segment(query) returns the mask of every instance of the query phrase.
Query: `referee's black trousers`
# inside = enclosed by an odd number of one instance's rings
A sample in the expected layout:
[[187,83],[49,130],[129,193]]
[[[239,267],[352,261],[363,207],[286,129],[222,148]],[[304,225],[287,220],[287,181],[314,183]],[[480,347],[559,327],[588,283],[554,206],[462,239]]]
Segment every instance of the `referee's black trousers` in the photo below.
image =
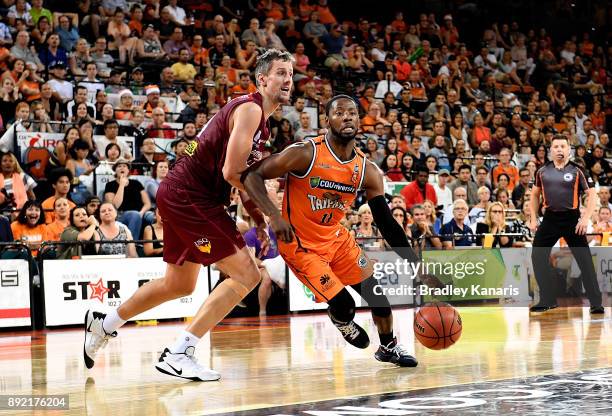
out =
[[552,305],[556,303],[552,272],[552,268],[549,262],[552,247],[561,237],[565,239],[580,269],[582,281],[586,294],[592,306],[602,306],[602,295],[598,285],[597,278],[586,236],[576,234],[575,229],[580,217],[579,210],[564,212],[546,212],[542,222],[536,232],[531,256],[536,280],[540,291],[540,303],[546,305]]

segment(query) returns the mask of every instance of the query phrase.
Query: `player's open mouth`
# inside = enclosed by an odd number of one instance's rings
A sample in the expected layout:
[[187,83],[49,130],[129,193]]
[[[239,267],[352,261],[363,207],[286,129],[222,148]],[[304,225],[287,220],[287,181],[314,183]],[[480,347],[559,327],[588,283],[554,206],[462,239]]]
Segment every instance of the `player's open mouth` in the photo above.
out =
[[282,86],[281,91],[285,92],[289,92],[290,90],[290,88],[288,87],[283,87]]

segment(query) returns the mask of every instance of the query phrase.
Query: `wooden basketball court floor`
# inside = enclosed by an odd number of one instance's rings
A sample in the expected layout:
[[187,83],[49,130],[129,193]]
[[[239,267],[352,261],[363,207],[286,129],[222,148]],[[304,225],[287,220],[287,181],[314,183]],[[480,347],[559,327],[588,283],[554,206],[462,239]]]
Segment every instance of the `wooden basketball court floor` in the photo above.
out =
[[[459,307],[463,320],[463,334],[458,343],[445,351],[429,351],[416,342],[412,329],[414,309],[395,309],[395,330],[399,339],[420,361],[418,368],[399,368],[376,361],[372,356],[379,341],[369,312],[359,312],[356,319],[369,333],[373,342],[367,350],[358,350],[346,344],[324,314],[316,314],[225,320],[201,342],[196,353],[200,361],[220,371],[222,378],[219,382],[195,383],[167,377],[152,367],[164,346],[172,342],[184,323],[165,324],[154,326],[125,326],[103,351],[92,370],[85,369],[82,358],[83,328],[45,331],[0,332],[0,395],[21,394],[68,394],[70,410],[36,411],[31,414],[91,415],[193,415],[216,414],[321,415],[493,414],[568,415],[612,414],[612,312],[608,306],[604,316],[590,317],[587,308],[562,308],[537,317],[530,316],[526,308],[506,307]],[[0,414],[25,414],[12,410],[3,410]]]

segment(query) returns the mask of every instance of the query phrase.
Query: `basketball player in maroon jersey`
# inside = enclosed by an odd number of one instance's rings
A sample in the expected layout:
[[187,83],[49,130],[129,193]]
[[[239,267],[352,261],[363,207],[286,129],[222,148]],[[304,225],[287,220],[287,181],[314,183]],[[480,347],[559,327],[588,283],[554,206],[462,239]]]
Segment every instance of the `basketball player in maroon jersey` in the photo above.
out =
[[[232,186],[244,191],[240,176],[251,164],[261,159],[263,147],[269,136],[267,120],[279,105],[289,102],[292,88],[292,55],[271,48],[258,59],[255,71],[258,92],[231,100],[207,124],[186,150],[187,156],[180,159],[159,187],[157,201],[164,227],[164,258],[167,268],[164,278],[152,281],[142,286],[120,307],[107,314],[90,310],[85,315],[85,328],[84,359],[87,367],[92,369],[96,354],[126,321],[139,314],[167,301],[189,295],[194,290],[201,265],[216,264],[217,268],[229,276],[212,292],[189,325],[171,346],[164,350],[155,367],[162,373],[192,380],[206,381],[220,379],[219,373],[198,364],[194,356],[196,343],[235,307],[260,281],[260,272],[233,220],[226,213],[224,206],[229,204],[229,197]],[[267,236],[264,218],[260,211],[246,197],[243,201],[246,208],[259,225],[258,237],[265,240]]]

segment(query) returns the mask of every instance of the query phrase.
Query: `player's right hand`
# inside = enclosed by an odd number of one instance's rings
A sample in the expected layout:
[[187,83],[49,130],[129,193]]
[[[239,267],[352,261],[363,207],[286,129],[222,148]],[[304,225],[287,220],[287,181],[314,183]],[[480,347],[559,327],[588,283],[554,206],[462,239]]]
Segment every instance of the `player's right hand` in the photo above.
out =
[[274,232],[277,238],[278,239],[284,242],[291,242],[293,239],[293,231],[291,225],[279,215],[276,215],[270,218],[270,226]]

